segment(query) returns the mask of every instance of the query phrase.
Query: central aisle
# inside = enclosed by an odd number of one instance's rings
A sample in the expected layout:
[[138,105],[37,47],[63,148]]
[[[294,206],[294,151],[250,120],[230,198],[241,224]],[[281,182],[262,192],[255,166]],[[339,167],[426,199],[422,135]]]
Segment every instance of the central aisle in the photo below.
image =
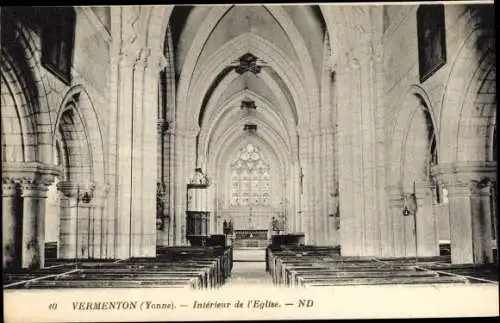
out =
[[233,258],[234,260],[231,275],[224,285],[229,287],[249,285],[258,285],[273,286],[271,276],[265,271],[265,249],[256,249],[235,249],[233,252]]

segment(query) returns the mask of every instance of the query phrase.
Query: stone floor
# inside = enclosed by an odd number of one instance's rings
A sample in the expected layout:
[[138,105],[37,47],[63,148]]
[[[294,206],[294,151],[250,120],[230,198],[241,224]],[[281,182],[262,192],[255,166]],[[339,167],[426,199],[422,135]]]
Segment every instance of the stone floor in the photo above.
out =
[[231,276],[226,282],[224,286],[228,287],[243,286],[248,285],[273,286],[271,276],[265,271],[265,249],[259,248],[245,248],[241,249],[235,249],[233,252],[233,259],[234,261]]
[[246,261],[255,262],[264,262],[265,260],[265,248],[238,248],[233,250],[233,260],[237,262],[248,262]]

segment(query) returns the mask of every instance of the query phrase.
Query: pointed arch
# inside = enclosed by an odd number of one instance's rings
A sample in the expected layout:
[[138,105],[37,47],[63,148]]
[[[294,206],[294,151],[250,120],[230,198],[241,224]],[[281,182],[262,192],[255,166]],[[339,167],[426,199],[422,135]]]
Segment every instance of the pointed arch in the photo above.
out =
[[[434,136],[437,137],[438,129],[437,131],[433,107],[429,96],[425,90],[419,85],[413,84],[403,97],[398,112],[393,120],[393,131],[388,138],[392,138],[390,145],[389,178],[389,183],[394,186],[401,187],[405,166],[406,144],[408,139],[409,129],[412,123],[415,113],[419,109],[425,109],[424,114],[428,114],[430,118],[431,128]],[[436,140],[437,147],[439,147],[439,141]]]
[[72,145],[80,148],[80,152],[75,151],[79,159],[76,159],[67,165],[66,180],[71,180],[70,176],[84,181],[87,174],[92,181],[106,182],[106,174],[105,153],[103,137],[102,131],[96,111],[95,107],[86,89],[81,85],[76,85],[69,89],[64,97],[58,112],[54,130],[52,134],[52,146],[55,149],[58,136],[60,135],[62,140],[66,142],[66,149]]
[[[495,58],[495,44],[494,31],[489,29],[487,24],[481,24],[481,16],[475,17],[472,7],[467,15],[463,15],[465,20],[460,22],[466,30],[470,30],[469,34],[464,37],[464,41],[459,47],[455,56],[451,61],[451,66],[441,100],[440,113],[440,120],[441,130],[439,134],[441,162],[450,162],[470,160],[484,160],[488,158],[484,152],[479,152],[467,143],[467,136],[473,137],[471,132],[479,131],[483,137],[482,125],[472,126],[465,130],[469,121],[479,121],[481,112],[475,109],[473,103],[475,95],[491,69],[496,65]],[[490,116],[496,114],[496,104],[490,106],[487,112]],[[489,146],[478,138],[478,140],[473,146],[480,142],[484,146]]]

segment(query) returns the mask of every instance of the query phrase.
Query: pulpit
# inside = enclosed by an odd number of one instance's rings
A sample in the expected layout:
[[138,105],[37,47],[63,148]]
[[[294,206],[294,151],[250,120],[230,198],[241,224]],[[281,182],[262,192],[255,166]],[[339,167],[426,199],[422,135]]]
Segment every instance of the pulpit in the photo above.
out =
[[209,181],[207,175],[203,173],[201,168],[196,168],[195,172],[187,186],[187,202],[188,200],[186,215],[186,237],[192,246],[205,246],[209,237],[210,217],[210,213],[208,210],[208,191]]

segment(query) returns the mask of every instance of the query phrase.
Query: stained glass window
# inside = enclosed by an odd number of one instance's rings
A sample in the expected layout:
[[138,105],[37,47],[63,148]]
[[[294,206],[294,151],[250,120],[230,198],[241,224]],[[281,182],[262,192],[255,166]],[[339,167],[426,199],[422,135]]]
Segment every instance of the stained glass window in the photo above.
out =
[[232,162],[230,166],[231,172],[231,206],[235,207],[240,206],[269,206],[271,203],[271,170],[269,162],[263,158],[260,151],[250,143],[238,152],[237,156]]

